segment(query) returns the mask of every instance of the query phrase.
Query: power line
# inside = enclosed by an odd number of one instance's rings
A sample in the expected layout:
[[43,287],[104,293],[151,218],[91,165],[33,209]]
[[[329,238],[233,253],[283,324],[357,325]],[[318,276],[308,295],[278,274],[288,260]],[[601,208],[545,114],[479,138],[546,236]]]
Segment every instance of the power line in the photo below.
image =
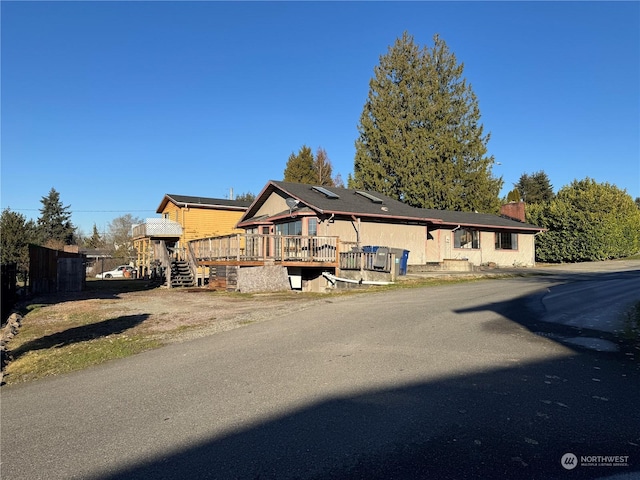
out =
[[[73,210],[69,213],[121,213],[142,212],[157,212],[154,210],[147,209],[145,210]],[[6,207],[13,211],[39,211],[42,209],[32,209],[20,208]]]

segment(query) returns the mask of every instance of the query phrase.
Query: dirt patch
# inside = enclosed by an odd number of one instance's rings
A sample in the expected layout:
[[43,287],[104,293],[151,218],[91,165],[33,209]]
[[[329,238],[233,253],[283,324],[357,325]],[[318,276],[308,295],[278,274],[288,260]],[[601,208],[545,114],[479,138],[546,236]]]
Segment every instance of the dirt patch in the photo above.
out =
[[275,317],[283,312],[297,311],[327,300],[316,296],[307,296],[291,292],[265,295],[243,295],[213,292],[202,290],[156,290],[149,292],[138,292],[123,295],[117,302],[104,307],[111,309],[111,314],[134,315],[147,315],[147,320],[140,326],[148,332],[161,334],[165,341],[178,341],[207,335]]
[[132,355],[167,344],[185,341],[245,326],[249,324],[274,318],[285,313],[296,312],[317,304],[337,301],[336,295],[323,295],[295,292],[285,292],[265,294],[243,294],[203,289],[131,288],[131,284],[114,282],[75,295],[47,296],[32,299],[21,304],[22,321],[2,340],[3,360],[0,382],[17,383],[75,371],[107,361]]
[[242,294],[213,291],[205,289],[177,289],[158,288],[149,290],[118,293],[112,296],[106,295],[99,298],[86,298],[83,294],[74,299],[68,297],[58,303],[46,303],[37,314],[31,313],[27,317],[44,325],[51,324],[53,331],[62,321],[67,328],[82,324],[88,324],[87,319],[92,318],[99,322],[109,321],[116,322],[121,318],[144,318],[144,320],[131,328],[130,333],[140,333],[158,338],[165,342],[181,341],[235,328],[251,323],[272,318],[285,311],[290,312],[301,310],[315,304],[328,301],[328,295],[305,294],[294,292],[287,292],[264,294]]

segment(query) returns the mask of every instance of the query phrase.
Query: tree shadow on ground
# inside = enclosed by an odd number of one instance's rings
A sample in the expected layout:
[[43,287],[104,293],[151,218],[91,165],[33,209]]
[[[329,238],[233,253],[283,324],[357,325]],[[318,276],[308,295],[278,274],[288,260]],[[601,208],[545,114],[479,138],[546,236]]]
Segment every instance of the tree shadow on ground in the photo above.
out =
[[[566,354],[559,356],[557,348],[549,349],[555,357],[545,360],[524,362],[515,358],[513,367],[491,369],[406,385],[398,388],[377,389],[323,400],[246,428],[206,439],[94,478],[103,480],[154,479],[352,479],[384,480],[391,479],[547,479],[640,478],[640,364],[623,352],[611,353],[566,347]],[[484,304],[473,311],[493,310],[504,318],[487,321],[485,327],[519,335],[544,350],[544,345],[556,340],[538,334],[541,328],[554,329],[553,325],[538,323],[534,296],[497,303]],[[561,463],[563,455],[575,454],[575,463]],[[215,408],[215,392],[211,393],[211,409]]]
[[[640,277],[640,270],[632,271],[605,273],[574,273],[561,276],[562,281],[558,283],[558,278],[539,278],[541,284],[554,279],[552,286],[539,293],[507,302],[494,302],[480,305],[476,307],[463,309],[455,309],[454,312],[461,314],[490,311],[501,316],[493,321],[485,323],[484,328],[500,334],[516,334],[523,328],[536,335],[553,340],[566,345],[566,340],[577,337],[604,340],[618,345],[619,352],[600,352],[601,354],[624,358],[633,361],[640,361],[640,349],[637,341],[626,339],[618,332],[600,330],[579,325],[565,324],[553,321],[545,321],[545,308],[543,300],[546,294],[552,292],[554,287],[559,288],[564,284],[576,284],[596,279],[599,285],[609,281],[623,281],[633,285],[637,284]],[[593,348],[572,344],[572,349],[589,353]],[[640,299],[640,290],[637,294]]]
[[[320,402],[248,429],[208,440],[144,463],[99,478],[113,480],[136,479],[313,479],[318,480],[341,479],[564,479],[600,478],[622,473],[631,478],[640,478],[640,415],[638,408],[640,377],[633,366],[596,355],[578,354],[559,359],[406,386],[402,388],[377,390]],[[587,466],[583,464],[570,472],[561,466],[561,459],[566,452],[576,454],[579,463],[586,456],[617,455],[627,466]]]
[[133,315],[123,316],[98,322],[71,328],[27,342],[10,351],[10,355],[14,361],[21,356],[32,351],[63,347],[72,344],[88,341],[115,334],[119,334],[140,324],[146,320],[149,316],[147,313],[140,315]]
[[86,282],[86,287],[83,291],[77,292],[69,292],[53,293],[29,295],[21,297],[15,305],[14,310],[24,316],[28,313],[29,305],[53,305],[64,302],[95,299],[116,299],[125,293],[152,290],[158,288],[159,285],[144,279],[112,279],[108,280],[92,280]]

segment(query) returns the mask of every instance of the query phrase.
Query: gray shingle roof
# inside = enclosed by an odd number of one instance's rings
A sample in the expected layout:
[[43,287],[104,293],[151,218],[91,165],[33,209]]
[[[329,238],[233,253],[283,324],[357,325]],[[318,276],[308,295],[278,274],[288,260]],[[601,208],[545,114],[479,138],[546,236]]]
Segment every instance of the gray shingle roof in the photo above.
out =
[[[245,214],[239,224],[249,221],[272,192],[278,191],[299,201],[303,204],[323,214],[350,215],[383,219],[424,222],[440,224],[491,227],[527,230],[542,230],[537,226],[503,217],[498,215],[416,208],[379,193],[371,191],[364,191],[366,195],[360,195],[358,190],[334,187],[323,187],[331,195],[327,195],[315,189],[313,185],[278,181],[270,181],[251,207]],[[375,197],[375,201],[369,197]]]
[[441,219],[442,223],[451,225],[484,226],[515,228],[538,230],[542,230],[542,228],[534,225],[498,215],[480,213],[451,211],[428,209],[419,209],[428,217],[437,217]]
[[221,207],[229,209],[246,210],[253,202],[241,200],[234,200],[214,198],[204,197],[170,194],[166,194],[157,210],[159,214],[167,202],[171,201],[179,206],[194,205],[211,208],[214,207]]
[[422,218],[419,210],[392,198],[376,192],[368,191],[364,192],[381,200],[381,203],[375,203],[368,198],[358,194],[358,190],[334,187],[322,187],[334,194],[338,198],[331,198],[313,188],[313,185],[274,181],[273,184],[305,204],[324,213],[345,214],[354,214],[385,218],[400,218],[415,219]]

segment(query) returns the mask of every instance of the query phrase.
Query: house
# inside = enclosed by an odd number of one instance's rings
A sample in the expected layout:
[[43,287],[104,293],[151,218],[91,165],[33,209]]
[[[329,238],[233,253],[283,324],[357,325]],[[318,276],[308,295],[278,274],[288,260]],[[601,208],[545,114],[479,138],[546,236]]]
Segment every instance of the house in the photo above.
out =
[[181,242],[185,243],[193,239],[213,236],[217,236],[240,232],[236,227],[238,220],[245,212],[251,203],[250,201],[188,196],[183,195],[165,194],[156,211],[163,219],[177,222],[182,228]]
[[535,262],[534,236],[544,229],[524,222],[524,209],[513,211],[512,205],[505,207],[506,216],[415,208],[384,195],[374,192],[332,187],[323,187],[285,182],[270,181],[237,224],[248,233],[266,233],[304,235],[333,236],[340,238],[340,251],[367,246],[385,246],[409,251],[408,270],[423,269],[424,265],[441,263],[446,260],[464,260],[475,266],[490,264],[498,266],[533,266]]
[[[270,181],[239,217],[235,226],[238,233],[191,239],[181,242],[191,268],[210,273],[206,280],[211,285],[244,291],[256,291],[260,289],[284,289],[321,290],[338,282],[373,283],[392,281],[398,276],[406,273],[436,269],[472,269],[481,265],[504,266],[533,266],[535,261],[534,236],[544,229],[524,222],[524,204],[506,205],[503,215],[496,215],[415,208],[377,192],[276,181]],[[160,220],[174,222],[182,214],[177,211]]]
[[[502,267],[531,267],[535,265],[535,236],[545,230],[525,222],[524,202],[503,205],[500,215],[482,214],[478,213],[421,209],[422,214],[428,218],[437,218],[437,222],[428,221],[425,250],[426,264],[439,263],[446,269],[461,269],[455,265],[460,259],[475,267],[487,265]],[[417,266],[413,270],[421,270]]]
[[111,258],[111,254],[105,249],[100,249],[87,248],[83,249],[79,249],[79,253],[85,254],[86,260],[86,272],[87,276],[93,276],[98,273],[105,271],[104,265],[105,261]]
[[[144,223],[134,226],[132,230],[133,241],[137,256],[136,263],[139,276],[148,276],[154,273],[154,268],[161,264],[165,266],[172,265],[173,271],[173,285],[183,284],[188,285],[195,283],[197,278],[204,278],[206,272],[195,265],[184,265],[188,258],[185,251],[190,241],[200,238],[218,236],[243,232],[235,226],[252,202],[245,201],[170,194],[165,194],[156,211],[161,217],[146,219]],[[171,271],[166,269],[164,274],[169,275]]]

